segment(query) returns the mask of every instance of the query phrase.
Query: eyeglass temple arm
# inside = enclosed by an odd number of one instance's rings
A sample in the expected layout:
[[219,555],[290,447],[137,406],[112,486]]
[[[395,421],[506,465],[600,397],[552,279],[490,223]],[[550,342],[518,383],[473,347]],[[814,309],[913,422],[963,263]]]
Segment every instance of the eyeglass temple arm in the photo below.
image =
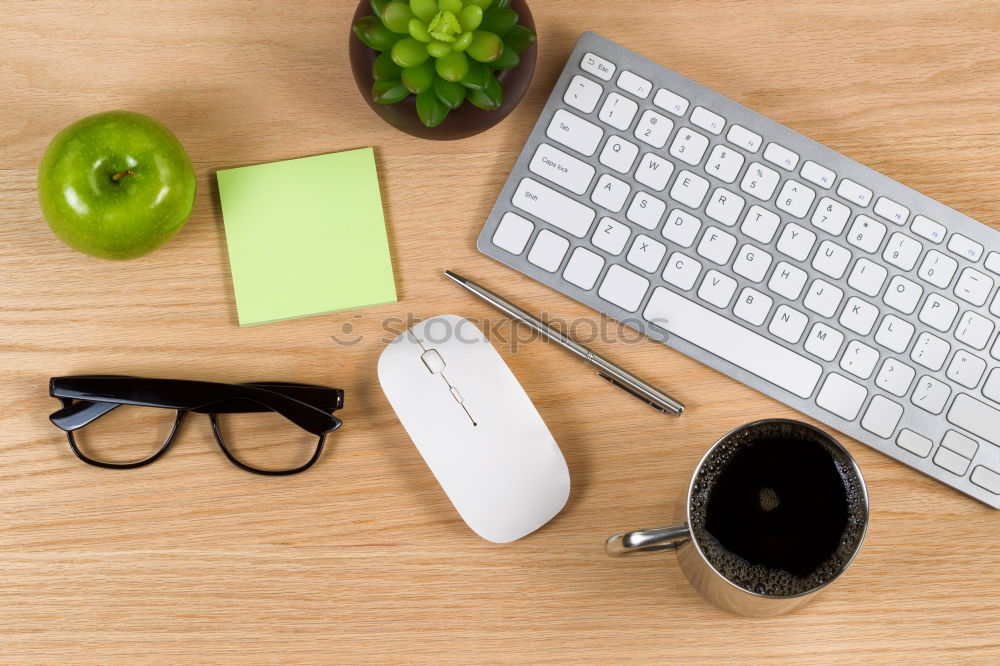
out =
[[55,425],[61,429],[68,432],[74,431],[84,427],[107,413],[120,406],[118,403],[104,402],[80,401],[70,405],[66,406],[50,415],[49,419]]

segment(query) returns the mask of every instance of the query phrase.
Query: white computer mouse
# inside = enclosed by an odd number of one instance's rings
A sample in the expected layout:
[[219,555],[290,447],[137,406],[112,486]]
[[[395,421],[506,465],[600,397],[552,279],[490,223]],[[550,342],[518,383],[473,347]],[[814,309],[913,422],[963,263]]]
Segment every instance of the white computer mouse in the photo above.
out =
[[559,448],[537,410],[497,351],[474,324],[456,315],[442,315],[423,321],[394,339],[383,352],[378,363],[378,375],[383,390],[400,421],[461,517],[476,534],[492,542],[505,543],[518,539],[540,528],[560,511],[568,499],[570,484],[568,467]]

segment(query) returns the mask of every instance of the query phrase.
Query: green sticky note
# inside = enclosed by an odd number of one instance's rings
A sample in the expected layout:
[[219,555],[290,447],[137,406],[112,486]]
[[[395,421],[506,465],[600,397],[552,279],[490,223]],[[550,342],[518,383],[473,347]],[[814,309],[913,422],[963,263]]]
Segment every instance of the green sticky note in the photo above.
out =
[[240,325],[249,325],[392,302],[397,300],[373,150],[363,149],[219,171],[217,175],[239,321]]

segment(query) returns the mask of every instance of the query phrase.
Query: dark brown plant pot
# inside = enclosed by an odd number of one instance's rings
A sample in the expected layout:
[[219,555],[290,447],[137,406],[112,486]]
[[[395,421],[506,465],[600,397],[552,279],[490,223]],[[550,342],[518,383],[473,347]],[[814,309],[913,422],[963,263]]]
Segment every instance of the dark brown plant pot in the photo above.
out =
[[[386,105],[373,102],[371,93],[373,84],[372,66],[379,53],[360,42],[351,32],[349,36],[349,54],[354,77],[362,96],[371,108],[384,120],[401,131],[416,137],[437,140],[454,140],[468,137],[487,130],[505,119],[522,99],[528,88],[534,71],[537,55],[537,43],[520,53],[520,64],[512,69],[495,72],[503,90],[504,102],[498,110],[486,111],[478,108],[467,102],[457,109],[452,110],[441,124],[434,128],[428,128],[420,121],[416,111],[415,96],[411,95],[398,103]],[[511,7],[520,17],[519,23],[535,31],[534,21],[525,0],[512,0]],[[370,0],[361,0],[352,22],[372,14]]]

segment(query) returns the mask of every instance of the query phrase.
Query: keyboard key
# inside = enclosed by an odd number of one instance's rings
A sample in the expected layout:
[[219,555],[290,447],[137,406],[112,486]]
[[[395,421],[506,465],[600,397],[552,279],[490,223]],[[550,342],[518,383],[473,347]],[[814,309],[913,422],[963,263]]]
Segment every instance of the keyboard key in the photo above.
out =
[[738,175],[741,168],[745,160],[742,154],[725,146],[720,144],[715,146],[712,151],[705,166],[705,171],[726,183],[733,183]]
[[587,291],[593,288],[605,263],[604,259],[597,254],[582,247],[577,247],[571,256],[566,268],[563,273],[563,277],[569,282]]
[[903,412],[902,406],[882,396],[876,395],[871,401],[861,422],[863,428],[884,439],[890,439],[902,416]]
[[925,239],[935,243],[941,243],[944,239],[946,231],[945,227],[939,223],[922,215],[916,215],[911,225],[911,231]]
[[996,252],[990,252],[987,256],[984,263],[985,268],[995,274],[1000,275],[1000,253]]
[[976,306],[981,306],[985,304],[991,292],[994,285],[994,280],[990,277],[972,268],[965,268],[961,273],[954,289],[955,295],[964,300]]
[[812,263],[813,268],[835,279],[840,279],[844,274],[853,256],[850,251],[828,240],[824,240],[820,245]]
[[799,155],[792,151],[774,142],[768,144],[763,154],[764,159],[787,170],[793,170],[796,166],[799,159]]
[[872,374],[879,359],[879,352],[875,349],[856,340],[849,343],[840,362],[840,368],[862,379],[868,379]]
[[762,137],[740,125],[733,124],[727,133],[727,140],[737,146],[752,153],[756,153],[760,148],[762,141]]
[[772,305],[773,301],[770,297],[750,287],[746,287],[741,292],[733,311],[734,315],[747,322],[757,326],[762,325],[766,319]]
[[683,128],[677,133],[669,151],[671,155],[688,164],[693,166],[698,164],[705,153],[709,144],[708,138],[701,134],[693,130]]
[[630,71],[624,69],[617,80],[618,87],[642,99],[647,98],[652,90],[652,85],[650,81],[637,75]]
[[728,308],[737,287],[737,283],[734,279],[715,270],[709,270],[706,275],[698,291],[698,297],[711,304],[723,309]]
[[793,180],[787,180],[784,184],[777,198],[776,203],[777,207],[797,218],[801,219],[805,217],[816,195],[815,191],[808,187]]
[[911,402],[922,409],[936,415],[941,413],[951,393],[951,389],[944,383],[932,377],[925,375],[920,378],[911,398]]
[[776,246],[779,251],[798,261],[805,261],[809,254],[814,244],[816,237],[814,233],[795,223],[789,223],[784,228]]
[[595,153],[604,133],[602,129],[596,125],[562,109],[558,109],[554,115],[546,131],[546,136],[586,156],[591,156]]
[[950,345],[943,340],[927,332],[923,332],[918,337],[910,356],[912,360],[932,371],[938,371],[942,368],[950,350]]
[[702,268],[701,263],[696,260],[678,252],[674,252],[668,260],[662,275],[663,279],[669,283],[683,290],[689,290],[693,287]]
[[583,238],[587,233],[596,215],[594,210],[561,193],[530,178],[523,178],[518,186],[512,199],[512,205],[579,238]]
[[1000,402],[1000,368],[994,368],[990,373],[982,389],[982,392],[984,396],[996,402]]
[[816,399],[816,403],[824,409],[848,421],[852,421],[856,418],[867,395],[867,389],[861,385],[837,373],[831,373],[826,380]]
[[664,288],[656,288],[643,314],[645,319],[670,333],[802,398],[809,398],[823,373],[820,365],[710,310]]
[[969,460],[959,455],[944,447],[939,447],[933,458],[934,464],[955,474],[961,476],[965,474],[968,469],[970,462]]
[[768,329],[771,334],[792,344],[797,344],[800,339],[808,322],[808,317],[804,314],[793,309],[786,305],[781,305],[777,310]]
[[946,372],[946,376],[953,381],[967,388],[976,388],[986,369],[986,362],[982,359],[973,355],[969,352],[965,350],[958,350],[955,354]]
[[950,328],[959,310],[959,306],[954,302],[938,294],[932,293],[927,298],[919,315],[920,321],[941,332],[947,332]]
[[765,244],[769,244],[773,238],[780,222],[780,219],[778,215],[759,206],[753,205],[749,210],[741,227],[741,231],[751,238]]
[[606,251],[613,255],[617,255],[621,253],[630,237],[631,231],[628,226],[608,217],[603,217],[599,222],[591,242],[597,247]]
[[880,197],[876,202],[873,209],[875,214],[896,224],[901,225],[905,223],[909,216],[909,209],[902,205],[885,197]]
[[875,342],[897,353],[904,353],[915,332],[915,328],[912,324],[893,315],[889,314],[884,317],[875,335]]
[[830,189],[836,179],[836,174],[832,171],[812,161],[807,160],[802,166],[800,174],[802,178],[812,183],[825,189]]
[[630,186],[625,182],[608,174],[603,174],[599,179],[591,195],[591,200],[595,203],[614,213],[620,212],[631,190]]
[[691,208],[696,209],[700,207],[709,189],[709,182],[705,179],[687,170],[682,170],[675,180],[670,193],[670,197],[674,200]]
[[865,215],[858,215],[855,220],[847,236],[847,242],[869,253],[876,253],[888,229],[884,225]]
[[666,208],[665,202],[644,192],[638,192],[633,199],[626,214],[627,219],[649,230],[653,230],[658,227]]
[[645,235],[640,234],[636,238],[626,258],[629,263],[639,268],[648,272],[656,272],[666,252],[666,246],[659,242]]
[[821,279],[815,279],[806,294],[803,304],[810,310],[825,317],[832,318],[835,314],[843,297],[843,291],[839,288]]
[[664,146],[673,128],[673,122],[664,116],[651,110],[647,110],[642,115],[638,123],[634,133],[636,138],[658,149]]
[[873,195],[871,190],[849,179],[844,178],[841,182],[837,190],[837,195],[861,207],[866,207],[870,202]]
[[783,261],[778,263],[769,281],[768,286],[770,290],[791,300],[797,300],[807,280],[807,274],[800,269],[786,262]]
[[692,112],[691,117],[691,122],[695,125],[715,135],[719,135],[725,124],[725,119],[719,115],[701,106],[697,106]]
[[899,397],[904,397],[908,391],[911,384],[915,376],[915,372],[913,368],[896,359],[889,358],[884,361],[880,370],[876,378],[876,385],[880,388],[890,393]]
[[878,308],[856,297],[851,297],[848,301],[839,319],[840,324],[860,335],[868,335],[871,331],[878,316],[879,312]]
[[850,209],[844,204],[827,197],[823,197],[820,201],[810,221],[814,226],[835,236],[839,236],[842,232],[848,221],[850,216]]
[[723,188],[716,188],[710,198],[705,210],[707,216],[728,226],[735,225],[745,205],[745,199],[738,195]]
[[585,71],[605,81],[610,81],[617,67],[614,64],[588,51],[584,56],[580,66]]
[[766,201],[772,196],[779,180],[778,173],[772,169],[758,162],[753,162],[747,170],[741,183],[741,189],[761,200]]
[[701,221],[692,215],[678,209],[673,209],[668,216],[667,221],[662,230],[663,236],[669,240],[685,248],[690,247],[693,243],[701,227]]
[[954,259],[941,253],[936,250],[930,250],[925,256],[918,273],[920,278],[939,288],[946,289],[958,268],[958,262]]
[[664,190],[674,169],[673,164],[666,160],[651,153],[646,153],[642,158],[638,167],[634,175],[636,181],[659,192]]
[[[602,164],[622,174],[627,174],[631,169],[639,150],[637,145],[613,134],[605,144],[599,159]],[[665,179],[669,177],[673,167],[667,163],[668,167],[665,172]]]
[[665,110],[674,115],[680,117],[685,114],[689,105],[688,100],[673,92],[665,89],[659,89],[654,97],[653,103],[658,107]]
[[806,351],[826,361],[833,361],[836,357],[843,342],[844,336],[841,332],[823,323],[819,322],[814,324],[804,344]]
[[899,434],[896,441],[898,446],[922,458],[927,457],[933,446],[933,442],[925,437],[908,429],[902,429]]
[[899,276],[895,276],[891,281],[883,297],[883,301],[888,305],[907,315],[912,314],[916,307],[919,300],[923,293],[923,288],[917,284],[906,278]]
[[544,228],[538,235],[528,255],[529,262],[549,272],[555,272],[559,267],[569,247],[569,241]]
[[753,246],[745,243],[740,249],[733,265],[733,271],[737,274],[758,283],[763,280],[772,261],[772,256],[768,253]]
[[592,113],[603,94],[603,89],[601,85],[588,78],[579,75],[575,75],[571,81],[564,95],[563,100],[566,104],[575,108],[585,113]]
[[493,244],[515,255],[521,255],[534,229],[534,225],[529,221],[511,212],[506,212],[501,220],[492,238]]
[[717,227],[709,227],[706,231],[701,240],[697,249],[698,254],[715,263],[721,265],[727,264],[737,243],[736,237],[728,233]]
[[539,145],[529,165],[529,170],[551,182],[561,186],[577,195],[581,195],[585,193],[595,173],[595,169],[588,164],[558,149],[544,143]]
[[641,303],[649,286],[649,280],[619,265],[612,265],[608,271],[598,291],[598,295],[603,299],[630,312],[635,312]]
[[941,445],[946,448],[966,458],[973,459],[978,448],[978,442],[953,430],[949,430],[945,435]]
[[883,259],[887,262],[905,271],[912,270],[924,247],[917,241],[899,232],[895,232],[890,238],[883,253]]
[[960,234],[955,233],[950,238],[947,246],[950,251],[971,261],[977,262],[982,255],[983,249],[982,245]]
[[853,288],[868,296],[874,297],[879,293],[888,273],[886,268],[867,259],[862,257],[856,263],[848,280],[848,284]]
[[976,313],[967,310],[962,316],[956,329],[954,335],[960,341],[978,350],[984,349],[993,333],[995,326],[992,321]]
[[632,100],[624,97],[618,93],[612,92],[607,97],[598,116],[601,121],[619,130],[627,130],[631,124],[638,110],[638,104]]
[[1000,410],[977,400],[965,394],[960,393],[955,399],[947,415],[947,421],[995,445],[1000,445]]
[[972,482],[992,493],[996,494],[1000,494],[1000,474],[981,465],[974,468],[970,478]]

